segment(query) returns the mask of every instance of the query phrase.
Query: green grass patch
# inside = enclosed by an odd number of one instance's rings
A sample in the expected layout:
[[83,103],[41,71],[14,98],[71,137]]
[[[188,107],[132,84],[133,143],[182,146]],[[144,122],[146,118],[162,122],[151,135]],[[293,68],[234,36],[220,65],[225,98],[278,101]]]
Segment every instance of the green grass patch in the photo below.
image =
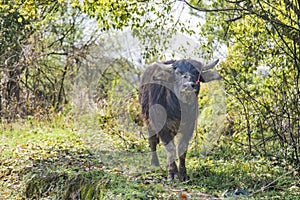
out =
[[[164,165],[165,159],[161,158],[165,155],[163,147],[159,145],[159,154],[163,170],[153,169],[149,166],[149,150],[146,146],[146,141],[142,141],[138,148],[128,145],[129,141],[135,142],[136,138],[131,138],[130,133],[118,135],[115,131],[120,129],[116,126],[112,129],[108,126],[103,126],[99,130],[95,127],[87,130],[80,129],[72,120],[63,117],[47,122],[35,122],[31,120],[1,127],[2,133],[0,140],[1,161],[0,172],[0,199],[181,199],[185,196],[189,199],[234,199],[238,198],[253,199],[296,199],[300,194],[300,181],[297,167],[289,165],[283,161],[275,160],[270,160],[266,158],[249,156],[243,152],[238,151],[232,147],[220,148],[215,148],[209,156],[204,156],[191,151],[188,155],[187,164],[189,180],[183,183],[177,182],[168,183],[166,179],[167,174]],[[131,139],[124,143],[125,138]]]
[[216,150],[212,155],[200,158],[192,157],[189,158],[188,166],[190,170],[190,181],[187,183],[188,187],[196,187],[201,191],[215,194],[218,196],[231,198],[242,197],[256,199],[266,198],[269,199],[296,199],[300,194],[300,185],[299,168],[292,166],[279,164],[278,161],[272,161],[262,157],[258,157],[244,156],[242,152],[237,152],[229,157],[227,157],[225,152],[223,156]]

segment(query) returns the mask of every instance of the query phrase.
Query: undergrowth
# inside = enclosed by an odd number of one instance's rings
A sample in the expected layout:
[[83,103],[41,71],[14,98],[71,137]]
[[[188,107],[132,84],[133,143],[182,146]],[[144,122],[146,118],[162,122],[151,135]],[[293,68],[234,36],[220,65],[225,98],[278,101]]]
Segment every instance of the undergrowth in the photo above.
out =
[[[30,119],[12,124],[1,125],[0,151],[1,155],[0,180],[0,199],[186,199],[281,199],[297,199],[300,194],[300,181],[297,167],[289,165],[283,161],[256,156],[251,156],[237,149],[232,145],[221,144],[213,149],[210,154],[202,155],[191,149],[188,155],[187,164],[189,180],[182,183],[175,181],[171,183],[166,181],[167,172],[164,164],[165,160],[161,159],[162,169],[153,169],[148,165],[150,157],[146,139],[138,133],[131,133],[128,129],[124,130],[120,124],[114,122],[107,116],[100,115],[90,116],[82,116],[81,121],[64,115],[57,115],[47,121],[37,121]],[[159,158],[165,157],[163,147],[159,146]]]

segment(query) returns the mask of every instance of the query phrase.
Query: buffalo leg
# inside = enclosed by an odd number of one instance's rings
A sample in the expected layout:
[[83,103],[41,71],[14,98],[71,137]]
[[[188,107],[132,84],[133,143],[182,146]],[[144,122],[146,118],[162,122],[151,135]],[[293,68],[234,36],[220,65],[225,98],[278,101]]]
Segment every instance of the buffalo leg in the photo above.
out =
[[161,138],[161,139],[163,143],[166,151],[167,157],[167,161],[168,175],[168,179],[169,181],[174,179],[175,175],[177,176],[178,172],[178,170],[175,160],[176,162],[176,147],[172,136],[171,138],[170,135],[166,134],[164,134]]
[[184,181],[187,180],[187,176],[185,162],[186,156],[186,152],[184,153],[183,154],[179,156],[179,170],[178,168],[179,172],[178,175],[180,180]]
[[181,136],[179,140],[178,147],[179,166],[178,169],[178,173],[179,179],[183,181],[187,180],[186,166],[185,165],[186,156],[188,148],[189,142],[192,136],[193,130],[190,130],[190,131],[183,134],[181,134]]
[[157,144],[159,143],[159,139],[157,134],[150,134],[151,131],[149,129],[149,136],[148,141],[150,146],[151,154],[151,165],[153,166],[160,167],[159,162],[156,150]]
[[175,134],[170,130],[166,127],[164,127],[162,131],[159,132],[159,135],[162,142],[164,146],[167,156],[167,160],[168,176],[168,180],[170,181],[174,179],[175,175],[177,176],[178,172],[178,169],[176,163],[176,147],[174,142],[174,138]]

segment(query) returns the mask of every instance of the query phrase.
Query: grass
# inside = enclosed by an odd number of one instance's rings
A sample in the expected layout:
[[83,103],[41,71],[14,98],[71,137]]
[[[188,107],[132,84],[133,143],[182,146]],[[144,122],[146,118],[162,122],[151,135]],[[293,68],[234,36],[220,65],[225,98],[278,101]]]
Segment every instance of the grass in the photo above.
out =
[[[167,183],[166,178],[167,174],[164,165],[162,170],[152,168],[148,165],[150,156],[146,140],[137,134],[124,130],[117,125],[108,124],[101,127],[98,119],[85,120],[83,124],[77,120],[73,120],[64,116],[55,116],[52,120],[45,122],[39,122],[31,120],[1,126],[0,151],[1,155],[0,178],[0,199],[283,199],[297,199],[300,194],[299,170],[294,167],[276,160],[271,161],[265,158],[249,156],[230,147],[222,148],[216,148],[210,155],[206,156],[189,152],[187,162],[189,181],[183,183],[177,182]],[[160,157],[164,157],[164,150],[160,145],[159,152]],[[162,158],[161,164],[165,162]]]

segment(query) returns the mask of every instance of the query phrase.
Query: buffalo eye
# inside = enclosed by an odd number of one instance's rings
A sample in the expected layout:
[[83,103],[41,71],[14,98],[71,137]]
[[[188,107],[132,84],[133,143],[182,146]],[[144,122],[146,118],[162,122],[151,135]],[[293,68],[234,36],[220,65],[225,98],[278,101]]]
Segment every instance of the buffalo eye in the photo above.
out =
[[190,78],[190,75],[186,73],[181,76],[184,78]]
[[177,76],[182,76],[182,73],[178,70],[176,70],[175,73]]

